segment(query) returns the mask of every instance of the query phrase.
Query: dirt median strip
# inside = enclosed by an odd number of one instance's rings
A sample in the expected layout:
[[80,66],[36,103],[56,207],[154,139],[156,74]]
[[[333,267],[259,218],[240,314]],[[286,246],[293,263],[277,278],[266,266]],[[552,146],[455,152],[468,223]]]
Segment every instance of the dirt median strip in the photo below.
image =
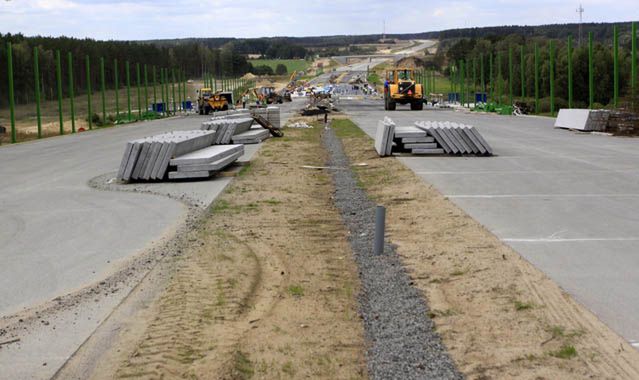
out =
[[372,140],[349,120],[339,120],[333,123],[336,133],[342,140],[345,151],[351,162],[366,162],[368,166],[356,167],[359,184],[379,204],[387,207],[387,232],[416,286],[426,296],[436,328],[461,372],[471,379],[507,379],[516,378],[533,379],[596,378],[639,379],[639,353],[573,299],[541,272],[417,176],[395,158],[379,158],[374,150]]
[[363,330],[357,310],[356,296],[358,289],[357,272],[347,240],[347,232],[331,199],[332,185],[327,173],[301,168],[300,164],[316,165],[324,163],[326,158],[319,142],[321,130],[317,129],[287,130],[286,137],[267,141],[249,166],[244,167],[189,235],[181,257],[177,258],[166,289],[150,307],[132,318],[132,323],[119,334],[119,343],[114,345],[102,364],[96,369],[94,378],[288,378],[348,379],[366,377]]

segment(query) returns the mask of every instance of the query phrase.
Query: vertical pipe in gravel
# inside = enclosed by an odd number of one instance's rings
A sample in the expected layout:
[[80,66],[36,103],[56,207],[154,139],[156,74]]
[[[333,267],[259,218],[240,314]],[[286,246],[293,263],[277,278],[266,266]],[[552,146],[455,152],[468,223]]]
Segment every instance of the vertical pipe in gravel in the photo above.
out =
[[375,227],[374,218],[375,206],[359,186],[340,142],[332,129],[328,128],[322,133],[322,143],[328,153],[328,166],[344,169],[331,171],[335,190],[333,199],[350,233],[349,240],[359,271],[361,290],[359,295],[360,311],[368,343],[366,347],[368,374],[371,379],[463,379],[449,355],[427,314],[429,310],[422,293],[413,286],[411,279],[396,251],[390,244],[386,245],[383,255],[372,255],[371,248]]
[[375,228],[374,243],[374,247],[373,251],[374,255],[380,255],[384,253],[385,227],[385,210],[384,206],[377,206],[375,214]]

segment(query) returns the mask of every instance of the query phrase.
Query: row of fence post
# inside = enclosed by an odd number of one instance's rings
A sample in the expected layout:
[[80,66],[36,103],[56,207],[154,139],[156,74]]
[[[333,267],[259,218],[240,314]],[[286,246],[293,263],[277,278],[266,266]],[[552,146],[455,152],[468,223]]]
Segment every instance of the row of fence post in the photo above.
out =
[[[450,66],[450,86],[451,92],[460,94],[460,100],[462,104],[471,103],[468,95],[473,95],[477,87],[477,79],[475,73],[477,58],[473,57],[454,63]],[[486,93],[491,102],[502,103],[503,79],[501,69],[502,52],[496,52],[495,57],[497,69],[497,79],[493,74],[493,54],[488,54],[489,76],[488,93],[484,79],[484,54],[479,55],[481,74],[480,91]],[[619,33],[618,26],[613,27],[613,86],[612,103],[613,107],[617,107],[619,103],[619,83],[620,79],[619,56]],[[593,34],[591,31],[588,37],[588,100],[589,108],[593,109],[595,102],[595,82]],[[555,81],[556,67],[555,41],[550,39],[548,47],[550,113],[555,115]],[[630,89],[633,100],[637,94],[637,33],[636,22],[631,24],[631,62]],[[572,108],[574,104],[573,59],[573,44],[572,37],[568,37],[567,46],[567,81],[568,107]],[[540,113],[540,57],[539,46],[534,44],[534,95],[535,112]],[[508,49],[508,102],[513,105],[514,97],[513,47]],[[520,74],[521,88],[520,95],[522,99],[526,97],[525,58],[525,47],[520,45]],[[468,83],[471,75],[470,70],[472,65],[472,82]]]
[[[169,115],[171,106],[174,114],[184,107],[187,96],[186,74],[181,70],[173,68],[163,68],[152,65],[153,105],[151,111],[157,114]],[[142,119],[149,105],[149,91],[148,64],[135,63],[135,83],[137,94],[137,119]],[[12,143],[17,142],[16,119],[15,109],[13,56],[11,42],[7,42],[7,68],[10,127],[10,139]],[[39,58],[39,48],[35,47],[33,51],[34,85],[37,131],[37,138],[43,137],[42,122],[42,106]],[[60,50],[55,51],[55,71],[59,134],[64,135],[63,90],[62,62]],[[71,118],[71,132],[76,133],[76,113],[74,88],[73,56],[70,51],[67,56],[69,110]],[[86,55],[85,60],[87,103],[87,121],[89,129],[93,129],[93,112],[91,68],[90,56]],[[106,125],[108,117],[106,95],[106,66],[104,58],[100,58],[99,66],[100,74],[99,80],[102,123]],[[132,83],[130,62],[125,62],[127,108],[126,121],[133,121],[131,87]],[[113,64],[114,74],[115,112],[114,121],[120,121],[120,103],[119,94],[120,86],[119,79],[118,60],[114,59]],[[235,78],[229,79],[224,78],[222,88],[238,88],[246,83]],[[161,90],[161,97],[163,108],[160,113],[158,106],[157,89],[158,85]],[[156,77],[158,68],[160,80]],[[145,106],[141,105],[143,98]],[[176,106],[179,100],[180,107]]]

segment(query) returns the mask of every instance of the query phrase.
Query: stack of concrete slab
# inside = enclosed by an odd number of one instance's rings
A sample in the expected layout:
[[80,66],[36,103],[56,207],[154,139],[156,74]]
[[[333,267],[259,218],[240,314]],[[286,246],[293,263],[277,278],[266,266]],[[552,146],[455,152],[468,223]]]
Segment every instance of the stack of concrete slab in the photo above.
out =
[[462,124],[447,122],[442,122],[424,121],[415,123],[416,127],[426,132],[429,137],[433,137],[438,146],[447,154],[461,154],[492,155],[493,151],[491,147],[476,129],[472,126]]
[[170,160],[175,157],[207,147],[213,144],[216,135],[215,131],[209,131],[193,130],[191,131],[177,131],[131,141],[127,143],[125,150],[117,176],[118,179],[126,181],[133,180],[159,180],[164,178],[167,172]]
[[393,121],[389,118],[385,116],[384,120],[379,121],[378,124],[375,139],[375,148],[380,157],[391,155],[393,144],[393,140],[396,126]]
[[607,110],[570,109],[569,109],[560,109],[554,127],[586,131],[597,131],[601,132],[605,131],[610,114]]
[[250,117],[244,117],[242,118],[218,118],[202,123],[201,130],[214,131],[215,135],[214,144],[229,144],[235,134],[240,134],[249,131],[254,120]]
[[273,127],[275,129],[281,129],[281,112],[279,107],[271,106],[265,108],[255,108],[250,111],[254,115],[259,115],[266,119]]
[[232,139],[233,144],[256,144],[260,143],[270,137],[270,132],[260,126],[254,127],[247,131],[234,135]]
[[170,171],[168,174],[169,179],[184,179],[207,178],[231,164],[244,154],[244,146],[240,144],[238,145],[215,145],[179,156],[170,160],[171,168],[175,167],[176,171]]
[[409,126],[405,127],[396,127],[394,134],[395,150],[403,152],[409,152],[413,154],[443,154],[444,150],[439,147],[432,136],[428,136],[427,132],[415,126]]

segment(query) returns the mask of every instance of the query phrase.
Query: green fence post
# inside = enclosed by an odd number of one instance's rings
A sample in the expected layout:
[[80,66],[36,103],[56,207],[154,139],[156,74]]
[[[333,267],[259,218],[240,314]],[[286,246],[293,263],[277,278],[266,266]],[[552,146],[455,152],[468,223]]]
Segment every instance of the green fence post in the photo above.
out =
[[106,90],[105,85],[106,87],[105,80],[105,74],[104,59],[102,56],[100,59],[100,67],[101,89],[101,93],[102,109],[103,125],[106,125],[107,120],[106,113],[106,96],[105,92]]
[[212,85],[214,92],[217,92],[217,79],[214,77],[211,78],[211,79],[213,86]]
[[493,95],[494,97],[494,85],[493,64],[493,56],[492,51],[489,55],[489,81],[490,101],[494,103]]
[[619,78],[618,55],[618,30],[616,24],[613,28],[613,54],[614,74],[613,72],[614,78],[613,77],[614,84],[613,105],[615,108],[618,106],[619,84]]
[[635,103],[636,92],[637,80],[637,32],[636,23],[632,21],[631,34],[631,80],[632,98],[633,106]]
[[524,101],[525,95],[525,66],[524,59],[525,55],[524,54],[524,49],[525,51],[524,45],[520,45],[520,72],[521,92],[521,97],[522,101]]
[[464,106],[466,97],[465,94],[466,89],[465,82],[465,69],[464,60],[460,60],[460,83],[461,105]]
[[17,137],[15,121],[15,110],[14,89],[13,66],[12,50],[12,46],[11,42],[7,42],[7,62],[8,84],[8,88],[9,104],[10,112],[11,134],[11,143],[17,143]]
[[594,75],[593,52],[593,36],[592,32],[589,32],[589,43],[588,48],[589,52],[589,56],[588,60],[589,64],[588,70],[589,82],[589,108],[593,110],[594,102]]
[[183,83],[182,81],[183,88],[184,100],[187,101],[188,101],[187,83],[187,79],[186,72],[183,72]]
[[92,127],[92,104],[91,97],[92,93],[91,86],[90,59],[89,55],[85,55],[85,63],[87,86],[87,93],[88,115],[88,122],[89,128],[91,131]]
[[572,57],[573,53],[572,40],[572,36],[569,36],[568,39],[568,107],[571,108],[573,107],[573,76]]
[[535,42],[534,51],[534,66],[535,64],[534,73],[534,82],[535,89],[534,87],[535,99],[535,113],[539,113],[539,58],[540,60],[538,44],[536,43]]
[[39,67],[38,50],[37,46],[33,48],[34,56],[34,74],[36,110],[37,128],[37,134],[38,138],[42,138],[41,110],[40,105],[40,76]]
[[148,73],[147,64],[144,64],[144,94],[145,102],[144,101],[145,114],[148,109]]
[[160,89],[161,101],[163,105],[162,109],[162,113],[165,114],[166,112],[166,104],[164,86],[164,69],[160,67],[159,72],[160,70],[159,77],[160,81],[159,86],[160,84]]
[[471,99],[473,100],[473,104],[477,103],[476,102],[476,94],[475,96],[476,91],[477,71],[476,73],[477,68],[476,57],[473,57],[473,63],[472,67],[473,73],[473,82],[471,94]]
[[57,89],[58,103],[59,125],[59,131],[60,135],[64,134],[63,118],[62,101],[63,94],[62,89],[62,79],[61,62],[60,51],[56,49],[56,67]]
[[513,105],[513,81],[514,77],[513,66],[513,51],[512,47],[509,47],[509,105]]
[[119,74],[118,63],[117,59],[114,59],[114,80],[115,98],[116,122],[120,121],[119,120],[119,88],[120,90],[119,81]]
[[471,64],[470,66],[469,61],[467,58],[466,63],[466,69],[465,73],[466,77],[466,95],[467,107],[471,108],[470,107],[471,98],[470,89],[470,85],[469,81],[471,74],[470,69],[471,71]]
[[171,85],[172,92],[173,108],[173,113],[176,114],[177,112],[176,107],[176,103],[175,84],[176,79],[175,76],[175,70],[173,67],[171,70],[171,80],[172,78]]
[[139,120],[143,119],[142,118],[142,114],[141,93],[141,73],[140,64],[136,62],[136,75],[137,97],[138,119]]
[[169,115],[170,113],[170,106],[171,98],[170,100],[169,81],[170,81],[168,68],[164,68],[164,75],[165,81],[164,79],[165,87],[165,92],[167,100],[166,101],[166,114]]
[[498,104],[502,104],[502,83],[501,56],[501,52],[497,52],[496,60],[497,68],[497,102]]
[[152,108],[155,113],[157,113],[157,94],[156,87],[157,79],[156,70],[156,66],[154,65],[152,66],[153,88],[153,102],[154,106]]
[[68,51],[68,57],[67,55],[68,60],[69,92],[70,107],[71,119],[71,127],[72,125],[71,132],[76,133],[75,117],[74,96],[74,88],[73,65],[73,60],[72,53]]
[[131,102],[130,80],[130,65],[129,61],[125,61],[125,75],[127,90],[127,113],[128,121],[132,121]]
[[485,95],[486,90],[485,83],[485,75],[484,60],[484,56],[482,52],[480,55],[480,76],[481,86],[482,98],[484,93]]
[[549,69],[550,73],[550,111],[552,116],[554,116],[554,41],[550,40],[549,51],[549,55],[550,65]]

